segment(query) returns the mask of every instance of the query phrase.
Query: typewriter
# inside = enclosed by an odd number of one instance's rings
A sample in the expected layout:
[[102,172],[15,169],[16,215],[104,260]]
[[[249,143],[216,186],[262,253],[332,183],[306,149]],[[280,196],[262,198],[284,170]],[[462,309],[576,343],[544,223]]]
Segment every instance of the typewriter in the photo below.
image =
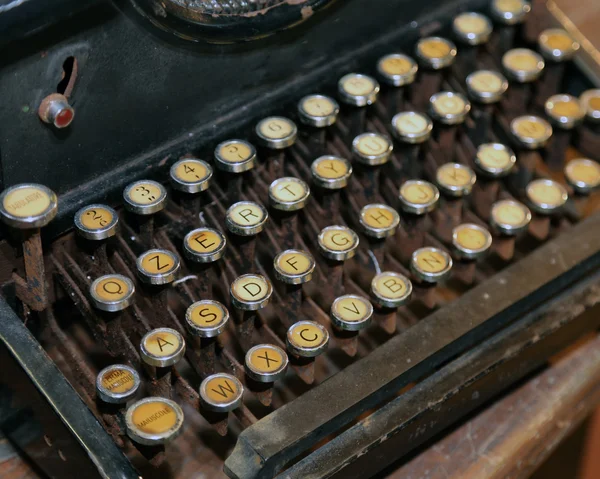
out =
[[166,478],[366,478],[382,472],[546,364],[547,359],[600,325],[600,202],[600,99],[597,53],[552,2],[512,0],[403,2],[386,0],[212,0],[30,1],[0,3],[2,58],[0,243],[1,431],[43,477]]

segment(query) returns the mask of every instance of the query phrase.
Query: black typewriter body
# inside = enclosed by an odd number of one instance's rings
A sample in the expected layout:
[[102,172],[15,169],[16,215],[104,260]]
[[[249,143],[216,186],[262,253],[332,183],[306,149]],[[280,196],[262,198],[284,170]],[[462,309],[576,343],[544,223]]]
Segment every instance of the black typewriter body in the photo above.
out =
[[[542,81],[534,82],[527,106],[510,103],[474,108],[464,122],[452,129],[434,122],[432,138],[418,151],[399,144],[391,131],[395,105],[428,114],[425,77],[434,73],[422,68],[398,101],[391,86],[381,82],[380,98],[359,113],[338,98],[338,79],[353,72],[377,77],[377,60],[393,52],[414,56],[416,41],[433,35],[453,39],[452,18],[464,11],[488,13],[490,2],[370,0],[284,2],[286,11],[268,7],[269,14],[245,15],[241,22],[211,14],[194,24],[165,7],[179,3],[142,1],[72,2],[61,0],[38,16],[32,11],[0,10],[2,45],[0,124],[0,191],[20,183],[42,183],[58,195],[58,214],[42,231],[44,275],[35,285],[18,286],[26,275],[21,233],[3,224],[0,246],[1,431],[47,477],[112,477],[353,478],[374,477],[544,365],[548,358],[599,325],[600,229],[597,192],[579,194],[566,185],[562,167],[576,157],[600,161],[600,129],[584,120],[575,132],[527,156],[534,178],[551,178],[566,186],[569,197],[562,212],[550,220],[534,212],[532,223],[514,242],[494,234],[491,253],[474,263],[455,258],[451,277],[435,287],[414,282],[412,299],[401,307],[375,306],[371,325],[358,334],[334,328],[330,316],[331,299],[346,293],[372,300],[371,280],[383,270],[413,278],[409,268],[412,238],[399,233],[377,242],[361,231],[357,213],[368,203],[385,203],[399,211],[398,186],[411,177],[407,163],[418,162],[419,178],[435,183],[435,169],[447,160],[472,167],[478,144],[493,141],[515,148],[517,169],[524,161],[509,128],[516,111],[545,117],[534,96]],[[185,417],[181,434],[167,445],[138,445],[126,433],[125,406],[106,405],[98,398],[95,381],[99,370],[116,363],[131,365],[142,378],[136,400],[148,396],[169,397],[181,406]],[[312,360],[291,356],[287,374],[268,387],[249,377],[243,361],[249,345],[271,343],[286,349],[286,330],[298,320],[315,321],[329,332],[329,349]],[[179,332],[188,344],[185,359],[159,373],[143,364],[138,346],[142,335],[163,325]],[[491,228],[470,196],[456,206],[451,198],[440,199],[445,216],[433,212],[422,244],[451,252],[447,231],[458,221]],[[95,309],[89,293],[93,280],[109,273],[119,273],[135,282],[136,302],[118,317]],[[245,385],[242,405],[225,414],[207,410],[197,392],[203,379],[217,372],[229,373]],[[111,205],[119,215],[119,232],[101,245],[79,237],[72,224],[77,211],[90,204]],[[218,299],[230,312],[227,328],[209,341],[192,336],[185,324],[186,307],[200,299]],[[124,208],[123,189],[137,180],[156,180],[168,189],[167,206],[148,223]],[[389,165],[400,166],[397,179],[387,162],[377,176],[352,158],[353,131],[383,134],[395,145]],[[154,247],[174,252],[182,261],[177,279],[168,286],[148,286],[138,279],[136,259]],[[233,304],[228,285],[244,273],[261,274],[274,285],[270,304],[251,315]],[[215,267],[190,261],[182,244],[188,231],[207,226],[225,233],[228,249]],[[298,288],[281,283],[273,266],[274,255],[291,248],[309,251],[317,264],[311,281]],[[240,200],[256,202],[269,210],[269,220],[252,241],[228,232],[225,217],[229,206]],[[185,158],[205,160],[214,169],[209,188],[193,196],[169,187],[170,167]],[[299,214],[275,212],[269,200],[268,184],[283,177],[298,177],[311,186],[311,197]],[[320,230],[339,223],[360,234],[356,255],[343,263],[321,256],[317,238]],[[256,145],[257,159],[253,169],[237,175],[215,167],[214,148],[235,137]],[[333,194],[313,182],[310,163],[323,154],[351,160],[353,171],[347,186]],[[321,130],[305,125],[297,115],[298,100],[309,94],[329,95],[341,105],[337,122]],[[270,115],[290,118],[299,128],[296,143],[281,151],[258,143],[254,125]],[[539,33],[559,24],[553,9],[534,1],[530,12],[509,46],[535,49]],[[579,95],[599,84],[580,56],[564,65],[553,93]],[[60,130],[42,123],[37,112],[46,96],[57,93],[66,96],[74,112],[72,124]],[[437,90],[466,93],[464,62],[447,68]],[[470,68],[503,71],[493,42],[479,50]],[[495,193],[479,193],[481,198],[524,200],[524,189],[500,178]],[[562,151],[560,168],[547,162],[552,149]],[[47,297],[37,296],[40,281],[47,283]]]

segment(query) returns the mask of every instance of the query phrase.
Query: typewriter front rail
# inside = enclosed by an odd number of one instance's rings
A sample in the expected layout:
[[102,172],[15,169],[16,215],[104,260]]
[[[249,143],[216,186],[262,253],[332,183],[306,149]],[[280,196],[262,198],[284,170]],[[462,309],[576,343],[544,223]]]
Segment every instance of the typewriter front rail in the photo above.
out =
[[[597,207],[597,195],[592,194],[578,205],[572,204],[543,240],[530,238],[518,243],[512,258],[480,261],[475,272],[468,272],[435,291],[434,300],[441,309],[430,308],[431,295],[409,310],[403,308],[397,319],[398,333],[393,336],[385,332],[386,313],[361,335],[357,355],[351,343],[330,329],[326,298],[331,296],[335,270],[319,260],[313,281],[304,287],[305,297],[300,315],[317,321],[329,328],[332,339],[331,351],[317,358],[313,372],[299,364],[266,395],[257,390],[229,420],[229,435],[221,439],[215,432],[227,433],[227,426],[199,415],[198,378],[206,374],[201,361],[214,361],[244,382],[243,360],[233,327],[222,334],[215,352],[198,360],[200,352],[190,344],[186,366],[180,373],[172,371],[173,393],[184,406],[187,422],[183,435],[168,449],[166,460],[174,477],[185,477],[195,470],[217,475],[223,456],[237,438],[237,446],[224,465],[231,477],[272,477],[288,465],[283,477],[363,477],[377,472],[389,462],[404,455],[545,362],[546,358],[599,324],[597,276],[600,264],[599,215],[581,220]],[[146,478],[156,473],[123,435],[120,424],[97,407],[93,382],[99,365],[128,360],[142,370],[134,341],[124,341],[119,329],[111,329],[86,297],[92,279],[107,272],[97,260],[103,251],[88,251],[72,233],[58,237],[46,249],[53,307],[41,313],[24,312],[30,327],[42,331],[41,341],[50,356],[81,397],[59,414],[104,475],[117,478],[104,465],[121,465],[122,477],[136,477],[110,439],[121,445]],[[170,325],[183,331],[180,321],[187,305],[200,295],[197,284],[188,280],[170,288],[167,310],[156,312],[154,297],[142,288],[131,314],[122,318],[138,342],[144,328]],[[210,150],[185,140],[126,167],[116,185],[149,175],[164,182],[165,166],[183,154],[210,158]],[[122,231],[112,246],[111,269],[131,278],[136,278],[136,257],[146,249],[133,217],[122,214]],[[182,234],[199,225],[178,199],[171,202],[154,229],[155,245],[181,253]],[[260,311],[254,332],[265,341],[283,345],[285,329],[279,318],[286,309],[284,289],[276,286],[272,305]],[[370,297],[369,283],[376,270],[363,241],[356,258],[345,266],[345,292]],[[202,222],[223,231],[224,212],[231,201],[225,174],[202,195]],[[244,245],[232,244],[225,259],[215,297],[228,305],[228,286],[244,270]],[[274,179],[273,158],[251,171],[252,189],[238,190],[239,198],[267,204],[266,187]],[[265,230],[256,251],[258,272],[272,278],[271,259],[286,240],[276,229]],[[315,242],[319,228],[333,223],[309,212],[317,205],[309,203],[296,245],[319,255]],[[409,33],[408,29],[366,45],[356,61],[370,72],[377,55],[396,50],[388,46]],[[72,393],[71,386],[59,380],[39,380],[30,363],[25,368],[56,409],[59,398]],[[293,86],[299,93],[290,106],[265,112],[291,114],[299,97],[315,91],[300,84],[319,84],[318,91],[331,92],[332,79],[322,72]],[[411,38],[433,34],[459,9],[450,8],[410,32]],[[310,138],[300,136],[286,163],[298,169],[310,154]],[[66,212],[57,220],[58,230],[86,199],[80,190],[66,195]],[[353,194],[358,191],[352,184],[341,208],[344,222],[357,229]],[[1,338],[10,348],[15,334],[32,347],[31,337],[12,315],[5,313],[15,327]],[[388,240],[385,269],[409,274]],[[364,130],[389,134],[384,119],[390,112],[380,111],[371,117]],[[339,130],[333,130],[328,144],[331,151],[351,156]],[[473,147],[466,134],[455,155],[459,163],[468,164]],[[499,115],[494,124],[495,135],[508,142],[507,119]],[[182,278],[202,275],[192,264],[182,261]],[[166,461],[162,452],[143,451],[151,463]],[[451,76],[442,88],[461,91],[460,81]],[[84,403],[107,429],[105,436],[94,423]],[[584,143],[571,146],[567,158],[582,156],[575,148],[590,147]],[[238,136],[252,141],[251,129],[241,126]],[[538,173],[561,180],[561,174],[542,168]],[[6,282],[5,293],[15,305],[11,282]],[[95,363],[86,354],[99,351],[104,356]],[[446,248],[433,234],[428,240],[431,245]],[[13,355],[25,365],[26,348]],[[97,179],[94,185],[107,185],[114,177]],[[469,209],[465,219],[483,224]],[[331,70],[347,73],[348,69],[338,62]],[[38,350],[35,357],[43,363],[51,360]],[[307,172],[299,169],[294,174],[310,182]],[[5,257],[12,257],[12,249],[4,243]],[[410,52],[405,39],[397,45]],[[72,449],[73,458],[87,457]],[[536,4],[535,15],[546,16]],[[55,424],[57,436],[65,435]]]

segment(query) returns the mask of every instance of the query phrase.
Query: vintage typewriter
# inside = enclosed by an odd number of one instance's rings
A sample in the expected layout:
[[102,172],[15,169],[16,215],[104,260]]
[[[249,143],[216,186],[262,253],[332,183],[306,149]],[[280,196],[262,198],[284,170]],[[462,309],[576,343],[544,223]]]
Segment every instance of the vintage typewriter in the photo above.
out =
[[404,2],[388,0],[212,0],[29,1],[0,3],[2,46],[0,126],[2,241],[0,245],[1,431],[43,477],[167,478],[365,478],[399,461],[545,364],[548,358],[600,325],[600,220],[596,190],[600,183],[600,93],[597,88],[598,54],[552,3],[513,0]]

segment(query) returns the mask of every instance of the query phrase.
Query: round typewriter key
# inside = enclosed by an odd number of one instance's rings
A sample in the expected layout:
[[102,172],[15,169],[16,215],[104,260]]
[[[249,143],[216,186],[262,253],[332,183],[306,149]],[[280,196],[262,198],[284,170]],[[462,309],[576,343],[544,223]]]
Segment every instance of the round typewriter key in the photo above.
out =
[[116,233],[119,219],[116,211],[108,206],[99,204],[94,204],[81,208],[75,215],[74,222],[76,227],[77,233],[84,238],[91,240],[102,240],[114,236]]
[[398,87],[404,86],[414,82],[418,69],[418,66],[412,57],[402,54],[390,54],[381,58],[377,65],[377,69],[379,76],[386,84]]
[[572,129],[584,118],[585,112],[582,108],[577,98],[567,94],[558,94],[550,97],[545,103],[545,112],[546,114],[554,124],[564,129]]
[[184,419],[184,413],[180,406],[172,400],[158,397],[149,397],[136,402],[128,408],[125,419],[128,436],[134,441],[140,444],[145,445],[152,446],[165,444],[174,439],[181,433]]
[[313,161],[311,167],[312,177],[316,184],[321,187],[327,189],[340,189],[346,186],[352,173],[352,167],[348,161],[339,157],[326,155],[320,157]]
[[277,279],[287,284],[302,284],[311,280],[315,267],[315,261],[311,254],[305,251],[289,249],[280,253],[274,258],[274,274]]
[[373,311],[373,306],[366,298],[356,295],[344,295],[335,299],[331,307],[330,316],[331,321],[338,329],[348,331],[358,331],[368,327],[371,322]]
[[430,99],[430,108],[429,110],[432,118],[446,125],[453,125],[463,123],[471,108],[469,101],[461,94],[447,91],[434,94]]
[[134,369],[129,366],[120,364],[116,364],[107,367],[100,371],[96,380],[96,389],[98,397],[104,402],[114,404],[122,404],[134,397],[141,383],[139,375]]
[[600,184],[600,165],[596,162],[589,159],[579,158],[578,159],[574,159],[567,163],[564,172],[566,180],[573,188],[577,193],[586,194],[596,189]]
[[439,191],[436,186],[426,181],[418,180],[409,180],[401,185],[399,193],[400,206],[404,212],[419,215],[425,214],[435,209],[440,196]]
[[90,287],[90,295],[93,305],[100,310],[110,312],[115,312],[123,310],[132,304],[135,290],[133,282],[128,278],[119,274],[110,274],[97,278]]
[[243,236],[250,236],[255,235],[262,231],[268,218],[267,210],[261,205],[257,203],[248,201],[242,201],[232,205],[227,211],[226,216],[226,227],[233,233]]
[[506,91],[509,85],[507,80],[503,75],[498,72],[490,70],[478,70],[467,75],[466,82],[468,94],[471,99],[480,103],[487,104],[498,102]]
[[505,71],[510,80],[514,80],[523,83],[533,82],[539,78],[545,66],[544,61],[540,55],[533,51],[525,48],[518,48],[507,51],[502,58],[502,64]]
[[310,195],[310,187],[303,181],[294,177],[280,178],[272,182],[269,188],[269,197],[271,206],[277,210],[286,211],[295,211],[304,208]]
[[460,14],[454,18],[452,26],[455,37],[460,41],[469,45],[479,45],[488,41],[493,29],[491,22],[486,16],[475,12],[466,12],[461,14]]
[[492,15],[497,21],[506,25],[512,25],[523,22],[523,21],[532,8],[527,0],[493,0],[491,6],[491,11]]
[[394,234],[399,224],[400,220],[398,213],[392,207],[382,204],[371,204],[363,207],[360,213],[360,223],[366,235],[375,238],[380,239],[385,238]]
[[439,37],[427,37],[419,40],[416,46],[416,56],[420,63],[427,68],[435,70],[441,69],[449,66],[453,64],[458,51],[454,43],[447,39]]
[[231,411],[237,408],[242,404],[242,400],[244,389],[241,383],[235,376],[224,373],[218,373],[206,377],[202,382],[199,389],[200,400],[205,409],[216,412],[226,412]]
[[353,157],[362,164],[374,166],[385,164],[389,159],[393,149],[393,144],[386,136],[376,133],[364,133],[354,138],[352,145]]
[[543,30],[538,39],[538,46],[540,51],[545,58],[555,61],[562,61],[570,59],[575,55],[580,46],[565,30],[557,28]]
[[294,144],[297,137],[297,127],[294,122],[287,118],[283,117],[269,117],[260,121],[256,126],[256,134],[259,140],[262,145],[272,149],[284,149]]
[[317,128],[321,128],[333,125],[337,121],[337,117],[339,113],[339,105],[335,100],[327,96],[315,94],[307,96],[301,99],[298,105],[298,112],[301,122],[307,125]]
[[174,281],[180,267],[180,261],[177,255],[168,250],[158,249],[153,249],[145,252],[137,258],[136,264],[139,277],[144,283],[155,285],[163,285],[168,284]]
[[495,231],[508,236],[513,236],[527,229],[532,217],[530,211],[526,206],[519,202],[511,200],[503,200],[495,203],[492,207],[490,217],[490,224]]
[[430,283],[436,283],[446,278],[450,273],[452,266],[452,259],[446,252],[438,248],[432,247],[424,247],[413,252],[410,265],[411,272],[420,280]]
[[217,168],[223,171],[235,173],[241,173],[250,170],[256,166],[257,160],[256,150],[253,145],[243,140],[233,139],[221,143],[215,148],[214,157]]
[[502,177],[509,173],[516,163],[516,156],[513,151],[504,144],[496,143],[487,143],[479,146],[474,160],[477,170],[485,176],[495,178]]
[[0,197],[0,212],[3,222],[10,226],[21,229],[32,229],[45,226],[57,215],[57,197],[55,193],[44,185],[30,183],[32,184],[21,184],[10,187],[5,190]]
[[165,208],[167,197],[167,191],[160,183],[150,180],[142,180],[133,183],[127,186],[124,191],[125,208],[130,212],[141,215],[151,215]]
[[166,367],[174,365],[183,357],[186,348],[184,338],[176,330],[169,328],[158,328],[148,332],[141,340],[140,349],[142,360],[147,364],[151,366],[162,367]]
[[551,214],[562,208],[568,199],[568,194],[564,187],[559,183],[555,181],[547,179],[539,179],[533,181],[527,185],[526,192],[527,198],[531,208],[538,213],[545,214]]
[[464,223],[454,228],[452,234],[452,244],[457,257],[471,260],[479,258],[486,254],[490,249],[492,242],[492,237],[488,230],[476,224]]
[[592,90],[587,90],[580,95],[579,100],[582,107],[585,113],[586,119],[587,119],[593,122],[600,122],[600,89],[590,89]]
[[344,76],[338,81],[338,93],[342,101],[346,104],[358,107],[362,107],[373,104],[377,99],[380,87],[377,81],[373,78],[369,76],[361,74],[352,73]]
[[536,149],[545,146],[553,133],[551,125],[545,120],[536,116],[521,116],[512,120],[510,126],[511,132],[521,146],[530,149]]
[[186,311],[185,318],[188,329],[193,335],[205,338],[210,338],[215,337],[223,332],[229,319],[229,313],[223,304],[213,300],[201,300],[190,305]]
[[397,308],[407,303],[410,299],[412,292],[412,284],[410,280],[401,274],[394,272],[383,272],[376,275],[371,282],[371,292],[375,302],[380,306],[388,308]]
[[329,340],[329,334],[326,328],[316,322],[310,321],[298,321],[289,328],[287,332],[286,341],[287,348],[290,353],[298,357],[309,358],[313,358],[321,354],[327,349]]
[[193,194],[205,191],[209,186],[210,180],[212,176],[212,169],[209,164],[201,160],[192,158],[184,158],[173,164],[170,170],[171,183],[174,189],[184,192]]
[[261,275],[255,274],[245,274],[235,279],[231,285],[230,290],[230,295],[232,303],[236,308],[246,311],[255,311],[264,307],[269,303],[273,290],[270,281]]
[[417,144],[425,142],[430,138],[433,127],[433,124],[430,118],[424,114],[413,111],[407,111],[396,114],[392,119],[393,133],[398,140],[409,144]]
[[323,229],[320,233],[318,239],[319,247],[320,251],[326,258],[338,261],[343,261],[352,258],[355,254],[359,243],[359,239],[355,232],[344,226],[330,226]]
[[436,182],[440,189],[449,196],[460,197],[470,194],[472,188],[476,181],[476,173],[467,166],[456,163],[446,163],[438,168],[436,174]]
[[245,370],[247,375],[253,380],[264,383],[270,383],[284,377],[288,364],[288,358],[286,353],[280,348],[274,345],[268,344],[261,344],[251,348],[247,353],[245,357]]
[[187,259],[201,263],[210,263],[218,260],[223,256],[226,246],[226,237],[219,231],[214,229],[202,227],[191,231],[184,237],[184,253]]

